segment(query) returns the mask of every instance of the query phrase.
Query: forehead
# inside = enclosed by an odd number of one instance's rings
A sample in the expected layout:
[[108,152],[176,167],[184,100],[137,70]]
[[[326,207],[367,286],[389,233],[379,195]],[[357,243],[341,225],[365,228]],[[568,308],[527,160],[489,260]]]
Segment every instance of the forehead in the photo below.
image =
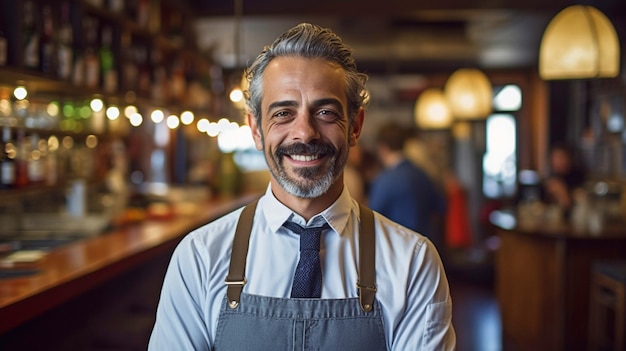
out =
[[324,59],[318,58],[288,57],[278,57],[271,61],[265,71],[263,77],[264,95],[294,93],[300,91],[316,92],[321,93],[323,92],[344,95],[346,90],[346,76],[345,71],[342,67],[335,63]]

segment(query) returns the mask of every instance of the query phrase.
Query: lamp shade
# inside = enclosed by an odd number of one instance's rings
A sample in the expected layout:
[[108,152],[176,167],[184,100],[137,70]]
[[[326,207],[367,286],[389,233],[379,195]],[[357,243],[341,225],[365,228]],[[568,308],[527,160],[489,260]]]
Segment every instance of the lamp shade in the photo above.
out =
[[450,127],[452,120],[452,116],[443,93],[440,89],[432,88],[428,88],[421,93],[416,101],[414,112],[415,120],[417,126],[423,129],[444,129]]
[[454,118],[466,120],[479,119],[484,119],[492,112],[492,106],[493,92],[491,83],[487,77],[481,70],[470,68],[462,68],[455,71],[448,79],[444,88],[444,94]]
[[546,28],[541,41],[539,55],[539,74],[541,78],[546,80],[559,79],[575,79],[609,77],[616,77],[619,72],[619,61],[620,51],[618,38],[615,30],[611,22],[602,12],[591,6],[573,5],[562,10],[552,19]]

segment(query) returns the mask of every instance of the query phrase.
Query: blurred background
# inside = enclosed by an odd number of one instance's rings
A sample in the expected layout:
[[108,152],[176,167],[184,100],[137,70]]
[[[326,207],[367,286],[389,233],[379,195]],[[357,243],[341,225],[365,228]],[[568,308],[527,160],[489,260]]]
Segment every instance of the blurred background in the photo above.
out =
[[[362,182],[363,201],[367,201],[369,186],[383,167],[377,158],[376,132],[390,120],[406,127],[410,140],[405,147],[406,157],[423,169],[447,198],[449,212],[432,235],[440,237],[438,246],[450,276],[460,350],[542,349],[585,349],[594,339],[589,328],[593,265],[599,258],[625,258],[626,156],[624,45],[626,34],[626,2],[619,0],[574,1],[566,0],[495,0],[422,2],[394,0],[328,1],[172,0],[32,0],[20,1],[0,0],[0,243],[0,286],[13,287],[45,274],[54,265],[45,259],[55,249],[88,242],[153,221],[159,223],[203,212],[198,203],[234,201],[265,191],[269,177],[262,154],[253,147],[241,97],[243,70],[263,48],[284,31],[303,21],[331,28],[353,48],[359,69],[368,74],[369,104],[355,165]],[[564,144],[583,179],[569,190],[569,204],[558,202],[545,185],[557,172],[551,152]],[[41,325],[27,319],[1,330],[0,341],[10,346]],[[7,287],[0,313],[11,310],[24,297]],[[104,280],[91,298],[100,300],[121,282]],[[83,348],[96,331],[88,330],[80,337]],[[159,287],[163,266],[149,284]],[[42,313],[42,326],[57,317]],[[571,283],[577,273],[585,277],[579,284]],[[80,310],[79,305],[50,307]],[[71,350],[79,341],[65,341]],[[165,250],[160,258],[163,265],[169,251]],[[533,286],[536,296],[523,290]],[[179,230],[172,238],[186,234]]]

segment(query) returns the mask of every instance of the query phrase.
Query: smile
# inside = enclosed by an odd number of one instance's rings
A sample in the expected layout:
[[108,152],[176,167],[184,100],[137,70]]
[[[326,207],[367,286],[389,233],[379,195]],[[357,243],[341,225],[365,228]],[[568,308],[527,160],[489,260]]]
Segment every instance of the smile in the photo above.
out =
[[313,155],[289,155],[290,157],[291,158],[296,161],[308,162],[316,160],[319,158],[319,155],[317,154]]

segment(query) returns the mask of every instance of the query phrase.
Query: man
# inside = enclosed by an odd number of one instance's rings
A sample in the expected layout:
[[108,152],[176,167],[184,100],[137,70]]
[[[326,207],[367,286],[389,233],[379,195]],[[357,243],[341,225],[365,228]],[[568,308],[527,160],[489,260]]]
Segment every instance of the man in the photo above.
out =
[[443,193],[425,172],[407,158],[405,154],[405,143],[409,138],[407,129],[394,122],[384,124],[379,128],[376,140],[378,156],[384,168],[373,181],[370,188],[368,205],[377,212],[402,225],[430,238],[441,249],[443,244],[443,231],[442,224],[447,208],[446,198]]
[[574,152],[573,148],[564,142],[559,142],[551,147],[549,158],[550,166],[550,175],[544,180],[543,187],[544,192],[543,197],[545,202],[555,204],[563,210],[566,217],[569,217],[574,204],[574,194],[584,188],[585,179],[585,172],[575,161]]
[[[332,31],[309,24],[301,24],[284,33],[271,45],[266,47],[248,69],[249,87],[247,116],[257,148],[263,151],[271,173],[271,179],[266,193],[252,206],[237,210],[188,234],[175,250],[165,278],[149,349],[154,350],[451,350],[455,347],[455,336],[451,321],[451,302],[447,280],[436,250],[425,238],[359,206],[344,188],[342,174],[349,148],[356,144],[363,124],[366,76],[358,72],[350,49]],[[306,242],[314,233],[322,237],[316,243]],[[310,228],[299,236],[297,226]],[[312,276],[303,283],[301,273],[308,273]],[[310,268],[301,270],[300,264]]]

